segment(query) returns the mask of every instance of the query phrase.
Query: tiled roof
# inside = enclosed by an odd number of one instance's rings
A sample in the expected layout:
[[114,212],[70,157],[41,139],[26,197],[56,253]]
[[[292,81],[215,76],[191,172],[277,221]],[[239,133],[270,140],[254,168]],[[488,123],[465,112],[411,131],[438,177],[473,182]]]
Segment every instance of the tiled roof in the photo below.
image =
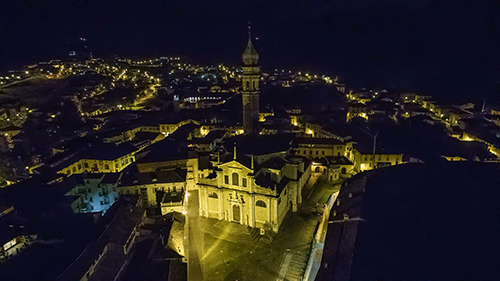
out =
[[120,187],[121,186],[143,185],[150,184],[170,183],[179,182],[183,182],[186,180],[187,170],[185,169],[176,169],[174,170],[169,170],[159,171],[144,173],[128,173],[122,175]]

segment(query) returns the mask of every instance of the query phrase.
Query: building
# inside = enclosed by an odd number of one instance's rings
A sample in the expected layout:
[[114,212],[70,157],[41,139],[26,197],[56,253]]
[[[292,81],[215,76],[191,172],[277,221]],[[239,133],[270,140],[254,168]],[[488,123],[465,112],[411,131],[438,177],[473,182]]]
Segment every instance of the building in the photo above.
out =
[[220,144],[224,138],[229,133],[225,130],[212,130],[212,131],[202,138],[194,138],[188,142],[188,147],[193,147],[196,151],[201,152],[209,152],[214,150],[216,146]]
[[191,124],[191,123],[195,124],[199,124],[200,123],[196,121],[191,119],[185,119],[187,120],[182,120],[178,122],[163,123],[159,124],[159,130],[161,134],[167,135],[171,134],[177,130],[179,128],[187,124]]
[[[316,280],[463,280],[469,279],[500,280],[500,269],[491,262],[497,260],[500,243],[491,230],[500,228],[500,221],[492,218],[498,215],[498,206],[497,199],[500,194],[498,187],[498,164],[470,162],[444,162],[432,165],[410,164],[356,175],[343,185],[335,203],[330,212],[322,258],[317,267],[319,271]],[[463,226],[467,222],[467,231]]]
[[332,138],[298,138],[293,141],[293,147],[296,151],[296,155],[300,155],[309,159],[318,159],[326,157],[346,157],[349,161],[354,161],[354,155],[353,142],[351,141],[345,142],[338,139]]
[[354,118],[356,117],[360,117],[366,119],[368,119],[368,114],[369,116],[370,112],[367,105],[359,102],[355,103],[349,103],[347,106],[347,111],[346,120],[349,121]]
[[106,174],[96,174],[72,175],[71,178],[76,178],[78,184],[64,195],[69,196],[74,196],[75,200],[72,204],[73,213],[85,213],[100,212],[105,213],[118,199],[118,195],[117,186],[121,179],[122,175],[121,173],[108,173]]
[[[54,161],[58,159],[53,159],[53,163],[48,165],[59,173],[69,175],[87,173],[108,173],[119,172],[135,161],[135,153],[137,152],[137,148],[131,144],[126,143],[118,145],[105,143],[88,148],[90,149],[80,151],[73,153],[59,161]],[[65,155],[61,155],[63,158]]]
[[243,72],[241,80],[242,82],[242,92],[243,114],[243,125],[245,134],[250,134],[258,132],[259,112],[259,98],[260,90],[259,86],[260,76],[260,69],[257,65],[259,56],[252,44],[250,26],[249,27],[249,37],[247,46],[242,56],[243,62]]
[[23,247],[31,241],[36,239],[37,235],[33,231],[30,226],[29,220],[17,214],[14,210],[14,206],[10,206],[0,203],[0,259],[16,255],[19,251],[21,247]]
[[374,154],[366,151],[365,153],[355,150],[355,162],[354,160],[356,170],[361,172],[363,171],[370,170],[376,168],[380,168],[397,165],[399,164],[403,164],[403,153],[376,153]]
[[258,156],[236,155],[236,147],[233,155],[227,155],[228,159],[213,163],[213,168],[206,174],[201,174],[198,184],[200,199],[200,216],[238,223],[254,228],[269,229],[277,233],[285,216],[289,210],[295,212],[302,201],[301,191],[310,175],[310,166],[303,158],[278,155],[270,158],[265,156]]
[[13,137],[20,133],[22,128],[14,126],[9,126],[0,130],[0,152],[6,152],[11,150],[14,148],[14,144]]
[[85,249],[82,254],[56,279],[60,281],[71,280],[80,280],[84,281],[91,280],[117,280],[123,272],[123,268],[130,257],[131,250],[134,245],[145,216],[145,209],[141,207],[137,196],[121,197],[117,204],[115,211],[110,214],[110,222],[100,236],[88,246]]
[[142,173],[176,169],[187,169],[187,174],[186,178],[188,189],[195,187],[198,176],[198,171],[209,159],[204,159],[195,151],[189,150],[187,142],[192,139],[192,136],[195,130],[198,126],[194,124],[187,124],[178,129],[177,131],[166,138],[148,147],[140,152],[137,156],[137,167],[139,172]]
[[[171,170],[166,170],[142,173],[124,173],[119,184],[118,189],[118,194],[133,194],[140,195],[142,200],[141,204],[145,207],[155,207],[159,205],[163,202],[177,202],[182,204],[186,188],[186,183],[187,169],[169,169]],[[175,200],[178,196],[182,200]],[[174,208],[175,210],[179,212],[178,208]]]

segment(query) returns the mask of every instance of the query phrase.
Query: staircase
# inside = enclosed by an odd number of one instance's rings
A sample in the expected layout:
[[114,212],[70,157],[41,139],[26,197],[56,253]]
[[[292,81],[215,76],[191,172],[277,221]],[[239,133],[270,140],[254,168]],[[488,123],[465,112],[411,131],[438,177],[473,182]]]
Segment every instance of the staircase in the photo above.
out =
[[309,252],[306,250],[301,251],[288,251],[285,255],[282,262],[277,280],[282,281],[301,281],[306,268],[309,256]]
[[252,243],[256,243],[261,237],[260,233],[260,229],[258,228],[252,228],[249,234],[250,234],[250,237],[252,241]]

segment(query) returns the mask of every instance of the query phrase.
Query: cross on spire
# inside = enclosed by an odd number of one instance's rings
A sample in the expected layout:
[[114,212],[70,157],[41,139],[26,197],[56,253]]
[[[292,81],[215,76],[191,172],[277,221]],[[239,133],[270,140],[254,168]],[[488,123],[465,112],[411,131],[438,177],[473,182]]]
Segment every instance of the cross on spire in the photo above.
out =
[[251,39],[251,23],[252,25],[251,21],[248,21],[248,35],[250,41]]

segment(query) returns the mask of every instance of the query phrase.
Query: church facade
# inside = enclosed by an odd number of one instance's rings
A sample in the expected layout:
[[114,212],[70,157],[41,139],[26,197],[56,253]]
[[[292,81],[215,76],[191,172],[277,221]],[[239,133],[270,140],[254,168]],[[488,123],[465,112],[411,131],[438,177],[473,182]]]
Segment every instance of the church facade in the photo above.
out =
[[267,157],[242,156],[220,163],[214,163],[214,168],[201,176],[198,183],[200,200],[199,215],[203,217],[219,219],[241,224],[254,228],[265,228],[266,223],[274,232],[278,232],[280,226],[288,211],[297,211],[299,205],[302,201],[302,189],[310,175],[310,166],[301,158],[280,155],[271,158]]

